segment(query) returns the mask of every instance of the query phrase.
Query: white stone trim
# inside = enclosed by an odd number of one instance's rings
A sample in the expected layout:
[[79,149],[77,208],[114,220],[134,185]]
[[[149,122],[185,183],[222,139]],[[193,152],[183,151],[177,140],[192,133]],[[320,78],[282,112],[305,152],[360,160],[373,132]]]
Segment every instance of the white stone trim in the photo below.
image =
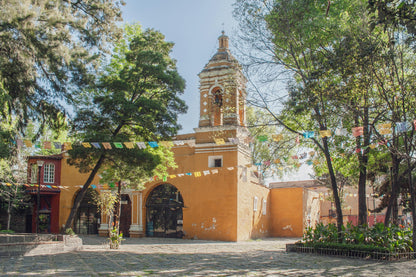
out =
[[133,225],[130,225],[129,231],[132,232],[142,232],[143,230],[143,226],[141,225],[135,224],[131,224]]
[[108,231],[109,229],[109,227],[107,223],[100,223],[100,228],[99,226],[98,230],[103,230]]

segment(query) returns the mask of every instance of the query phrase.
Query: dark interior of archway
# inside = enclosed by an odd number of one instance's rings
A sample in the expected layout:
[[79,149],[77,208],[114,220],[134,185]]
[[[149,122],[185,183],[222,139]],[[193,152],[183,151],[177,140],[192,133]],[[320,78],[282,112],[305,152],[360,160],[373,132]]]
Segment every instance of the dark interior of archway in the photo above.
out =
[[153,237],[164,237],[179,238],[183,236],[183,214],[182,210],[183,206],[183,198],[177,188],[169,184],[162,184],[153,189],[148,198],[146,204],[147,211],[146,216],[146,235]]
[[81,203],[76,216],[74,227],[74,232],[78,234],[98,234],[98,224],[100,217],[100,213],[97,207],[94,203],[94,195],[98,193],[93,189],[89,188]]

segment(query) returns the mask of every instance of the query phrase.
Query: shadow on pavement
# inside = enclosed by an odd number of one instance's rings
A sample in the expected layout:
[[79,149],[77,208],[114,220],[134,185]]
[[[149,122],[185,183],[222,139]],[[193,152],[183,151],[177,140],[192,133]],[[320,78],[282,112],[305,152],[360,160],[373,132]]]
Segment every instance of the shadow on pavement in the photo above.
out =
[[309,276],[377,276],[381,274],[388,276],[396,276],[399,268],[406,267],[409,272],[414,272],[416,266],[406,263],[385,264],[377,262],[298,254],[281,251],[251,251],[247,253],[188,254],[142,254],[126,252],[97,251],[81,251],[54,255],[47,255],[32,257],[22,257],[13,263],[1,260],[1,270],[2,276],[87,276],[95,275],[104,276],[112,276],[116,275],[127,276],[153,275],[158,276],[182,276],[186,275],[197,276],[222,276],[226,275],[241,276],[250,275]]

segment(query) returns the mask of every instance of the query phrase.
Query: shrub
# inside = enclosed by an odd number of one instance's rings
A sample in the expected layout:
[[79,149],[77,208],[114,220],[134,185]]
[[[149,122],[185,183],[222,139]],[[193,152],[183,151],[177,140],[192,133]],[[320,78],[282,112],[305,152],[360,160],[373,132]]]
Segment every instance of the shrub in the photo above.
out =
[[65,230],[65,234],[67,235],[71,235],[71,236],[75,235],[75,232],[71,229],[73,228],[68,228]]
[[315,229],[307,228],[304,233],[301,243],[306,246],[318,247],[329,246],[339,248],[349,247],[347,248],[363,251],[376,251],[381,252],[385,251],[396,252],[404,252],[413,251],[412,242],[412,232],[410,228],[404,228],[400,226],[386,226],[381,223],[376,223],[373,227],[363,226],[354,226],[348,222],[347,226],[342,226],[343,233],[342,244],[338,243],[338,232],[335,224],[327,224],[329,225],[318,224]]

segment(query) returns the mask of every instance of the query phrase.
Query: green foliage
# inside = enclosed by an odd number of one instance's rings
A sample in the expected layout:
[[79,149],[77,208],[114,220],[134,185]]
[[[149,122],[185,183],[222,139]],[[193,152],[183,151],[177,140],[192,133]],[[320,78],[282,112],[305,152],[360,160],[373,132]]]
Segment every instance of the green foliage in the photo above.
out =
[[338,234],[336,226],[333,224],[324,225],[320,223],[314,229],[310,227],[306,229],[301,242],[306,246],[320,247],[329,248],[335,246],[338,248],[346,248],[365,251],[368,250],[375,250],[383,252],[387,251],[394,252],[404,252],[413,251],[412,240],[412,233],[411,229],[400,226],[386,226],[381,223],[376,223],[373,227],[363,226],[354,226],[348,222],[347,227],[343,227],[343,239],[340,245],[338,241]]
[[63,103],[71,104],[76,93],[81,89],[94,83],[94,74],[97,68],[100,56],[104,51],[108,51],[109,44],[118,39],[120,33],[116,23],[121,20],[120,6],[124,1],[112,0],[70,1],[57,1],[6,0],[1,2],[0,27],[0,84],[0,118],[9,123],[16,122],[16,130],[20,130],[31,120],[39,121],[42,128],[45,124],[52,128],[60,128],[65,111]]
[[115,192],[107,191],[103,191],[99,194],[97,193],[93,194],[93,198],[94,204],[96,204],[98,208],[103,214],[109,218],[110,218],[113,213],[115,204],[118,200],[118,194]]
[[120,231],[120,234],[116,228],[113,228],[110,233],[109,241],[110,245],[110,249],[119,249],[120,244],[123,239],[123,235]]
[[65,234],[68,235],[72,236],[76,234],[75,233],[72,228],[68,228],[65,230]]
[[[174,60],[169,57],[173,44],[164,41],[164,36],[158,32],[151,30],[143,32],[139,26],[126,26],[126,39],[119,44],[113,59],[106,68],[106,72],[102,75],[96,89],[92,94],[92,98],[83,99],[83,108],[79,110],[74,121],[74,130],[79,133],[79,139],[83,141],[123,142],[130,141],[148,141],[168,139],[175,134],[180,127],[177,123],[177,115],[186,111],[186,104],[177,96],[184,91],[184,81],[178,74]],[[170,164],[167,151],[161,149],[113,149],[109,150],[92,148],[88,149],[75,146],[73,150],[68,152],[71,156],[70,163],[79,167],[82,172],[90,172],[100,157],[105,157],[107,169],[111,167],[120,168],[141,168],[137,178],[141,178],[161,164]]]
[[0,230],[0,233],[9,234],[11,234],[16,233],[12,230]]
[[[285,173],[291,172],[297,170],[297,161],[289,158],[285,164],[283,171],[283,158],[290,157],[296,154],[299,146],[293,144],[297,136],[281,128],[274,124],[274,120],[270,114],[262,109],[252,106],[248,106],[246,110],[247,125],[249,128],[250,134],[253,139],[251,143],[252,162],[257,165],[258,168],[265,178],[275,175],[281,176]],[[282,140],[275,141],[271,135],[279,134],[283,136]],[[265,141],[260,141],[258,138],[262,136],[268,139]],[[270,161],[267,163],[264,161]]]

